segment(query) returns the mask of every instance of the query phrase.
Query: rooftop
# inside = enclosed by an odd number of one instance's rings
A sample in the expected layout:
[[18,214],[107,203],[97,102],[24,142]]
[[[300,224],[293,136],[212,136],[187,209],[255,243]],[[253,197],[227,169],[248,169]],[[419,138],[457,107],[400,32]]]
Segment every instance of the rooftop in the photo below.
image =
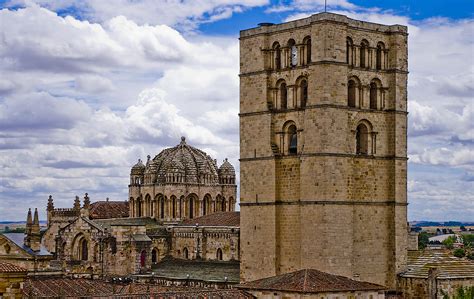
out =
[[165,286],[149,283],[134,283],[118,284],[100,280],[61,278],[47,278],[43,279],[26,279],[23,294],[30,297],[59,297],[67,295],[68,298],[87,297],[91,297],[119,295],[129,298],[144,298],[143,295],[159,295],[160,298],[252,298],[254,297],[242,291],[233,289],[207,289],[187,287]]
[[292,30],[298,27],[310,26],[313,23],[323,22],[342,23],[354,28],[373,31],[384,33],[396,33],[407,34],[407,26],[395,24],[393,25],[386,25],[353,19],[344,15],[328,12],[320,12],[322,13],[317,13],[305,18],[278,24],[266,23],[261,23],[259,27],[252,28],[240,31],[240,37],[243,38],[254,35],[263,34],[271,34],[279,31]]
[[92,203],[90,209],[90,219],[103,219],[118,218],[129,217],[129,207],[127,201],[110,201],[100,201]]
[[224,261],[210,261],[188,260],[170,258],[166,258],[154,266],[152,270],[155,276],[159,277],[163,277],[171,279],[186,279],[222,282],[226,281],[226,276],[229,283],[239,283],[240,267],[238,261],[222,262]]
[[261,279],[241,284],[237,287],[242,289],[265,290],[281,291],[305,293],[338,292],[353,291],[385,290],[385,287],[367,282],[356,281],[346,277],[331,274],[312,269],[305,269],[276,276]]
[[24,245],[24,240],[25,234],[23,233],[4,233],[0,235],[4,236],[30,255],[41,256],[52,256],[50,252],[45,248],[43,244],[41,244],[40,250],[36,252],[34,251],[30,248]]
[[5,262],[0,261],[0,273],[8,273],[23,272],[27,272],[27,269],[21,267]]
[[199,224],[197,225],[201,226],[231,226],[240,227],[240,212],[216,212],[211,214],[203,216],[197,218],[185,220],[180,224],[186,226]]
[[159,225],[157,221],[156,220],[149,217],[141,217],[139,218],[123,218],[101,219],[94,219],[93,222],[98,225],[104,228],[110,229],[112,225],[113,226],[141,226],[152,227],[157,226]]
[[428,278],[428,273],[430,269],[435,268],[439,271],[437,277],[439,279],[466,278],[474,278],[474,261],[462,258],[453,257],[448,250],[426,250],[422,252],[418,251],[408,252],[407,271],[400,275],[403,277]]

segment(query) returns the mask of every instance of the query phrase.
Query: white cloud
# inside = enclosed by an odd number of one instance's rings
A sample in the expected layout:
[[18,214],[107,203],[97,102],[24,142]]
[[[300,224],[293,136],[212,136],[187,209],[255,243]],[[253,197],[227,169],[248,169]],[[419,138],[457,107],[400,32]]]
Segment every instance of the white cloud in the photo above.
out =
[[268,0],[195,0],[173,1],[143,0],[114,0],[112,5],[111,1],[95,0],[69,0],[65,1],[35,0],[11,0],[8,5],[31,5],[35,3],[54,11],[63,10],[74,10],[75,13],[95,22],[104,22],[120,15],[141,25],[150,24],[163,24],[175,26],[185,30],[193,30],[201,23],[227,18],[231,17],[233,13],[239,13],[248,8],[256,7],[268,4]]

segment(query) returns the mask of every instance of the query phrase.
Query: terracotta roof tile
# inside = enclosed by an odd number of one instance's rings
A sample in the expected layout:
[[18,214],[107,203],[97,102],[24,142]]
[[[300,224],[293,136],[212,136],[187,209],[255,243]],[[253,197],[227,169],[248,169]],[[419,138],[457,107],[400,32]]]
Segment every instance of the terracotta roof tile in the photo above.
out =
[[332,292],[380,290],[386,289],[382,286],[366,282],[356,281],[346,277],[331,274],[312,269],[304,269],[298,271],[244,283],[237,286],[239,288],[243,289],[266,290],[283,291],[309,293]]
[[9,263],[3,262],[0,261],[0,273],[4,273],[19,272],[27,272],[27,269]]
[[240,226],[240,212],[216,212],[211,214],[192,219],[188,219],[182,222],[181,225],[194,225],[198,224],[200,226]]
[[89,297],[96,297],[100,296],[107,297],[118,295],[122,298],[125,294],[127,298],[144,298],[144,295],[155,295],[159,298],[255,298],[244,291],[233,289],[206,289],[190,287],[170,286],[166,286],[150,283],[113,283],[102,280],[93,280],[80,278],[76,279],[68,278],[45,278],[41,279],[26,279],[25,286],[23,291],[24,295],[32,297],[58,297],[67,295],[68,298]]
[[129,209],[128,202],[124,201],[99,201],[91,204],[90,213],[90,219],[101,219],[120,218],[129,217]]

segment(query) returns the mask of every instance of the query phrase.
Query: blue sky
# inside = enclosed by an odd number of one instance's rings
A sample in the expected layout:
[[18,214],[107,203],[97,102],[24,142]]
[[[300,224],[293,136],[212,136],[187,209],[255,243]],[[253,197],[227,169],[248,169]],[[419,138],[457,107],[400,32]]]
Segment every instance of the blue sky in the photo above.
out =
[[[324,0],[269,1],[265,0],[164,1],[146,0],[70,0],[66,1],[36,0],[0,0],[0,127],[0,220],[23,220],[29,207],[39,207],[43,219],[47,196],[52,193],[57,207],[71,207],[75,196],[88,192],[92,200],[126,200],[130,166],[148,154],[154,156],[163,148],[177,144],[181,135],[186,135],[189,142],[205,150],[221,162],[227,156],[238,171],[238,30],[254,27],[261,22],[279,23],[321,12],[324,8]],[[409,175],[408,180],[409,220],[451,220],[474,221],[474,153],[473,148],[474,46],[474,1],[381,1],[328,0],[328,11],[344,14],[357,19],[387,24],[402,23],[409,27]]]

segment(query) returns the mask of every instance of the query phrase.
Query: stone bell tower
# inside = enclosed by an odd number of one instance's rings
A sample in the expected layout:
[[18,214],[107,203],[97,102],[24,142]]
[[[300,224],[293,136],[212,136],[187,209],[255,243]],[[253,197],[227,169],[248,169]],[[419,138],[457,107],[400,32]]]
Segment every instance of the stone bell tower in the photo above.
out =
[[331,13],[319,13],[307,18],[281,24],[262,23],[256,28],[240,31],[240,144],[241,180],[241,281],[247,281],[280,274],[305,268],[310,268],[395,288],[396,274],[405,269],[407,245],[406,149],[407,107],[407,27],[399,25],[388,26],[354,20],[345,16]]

